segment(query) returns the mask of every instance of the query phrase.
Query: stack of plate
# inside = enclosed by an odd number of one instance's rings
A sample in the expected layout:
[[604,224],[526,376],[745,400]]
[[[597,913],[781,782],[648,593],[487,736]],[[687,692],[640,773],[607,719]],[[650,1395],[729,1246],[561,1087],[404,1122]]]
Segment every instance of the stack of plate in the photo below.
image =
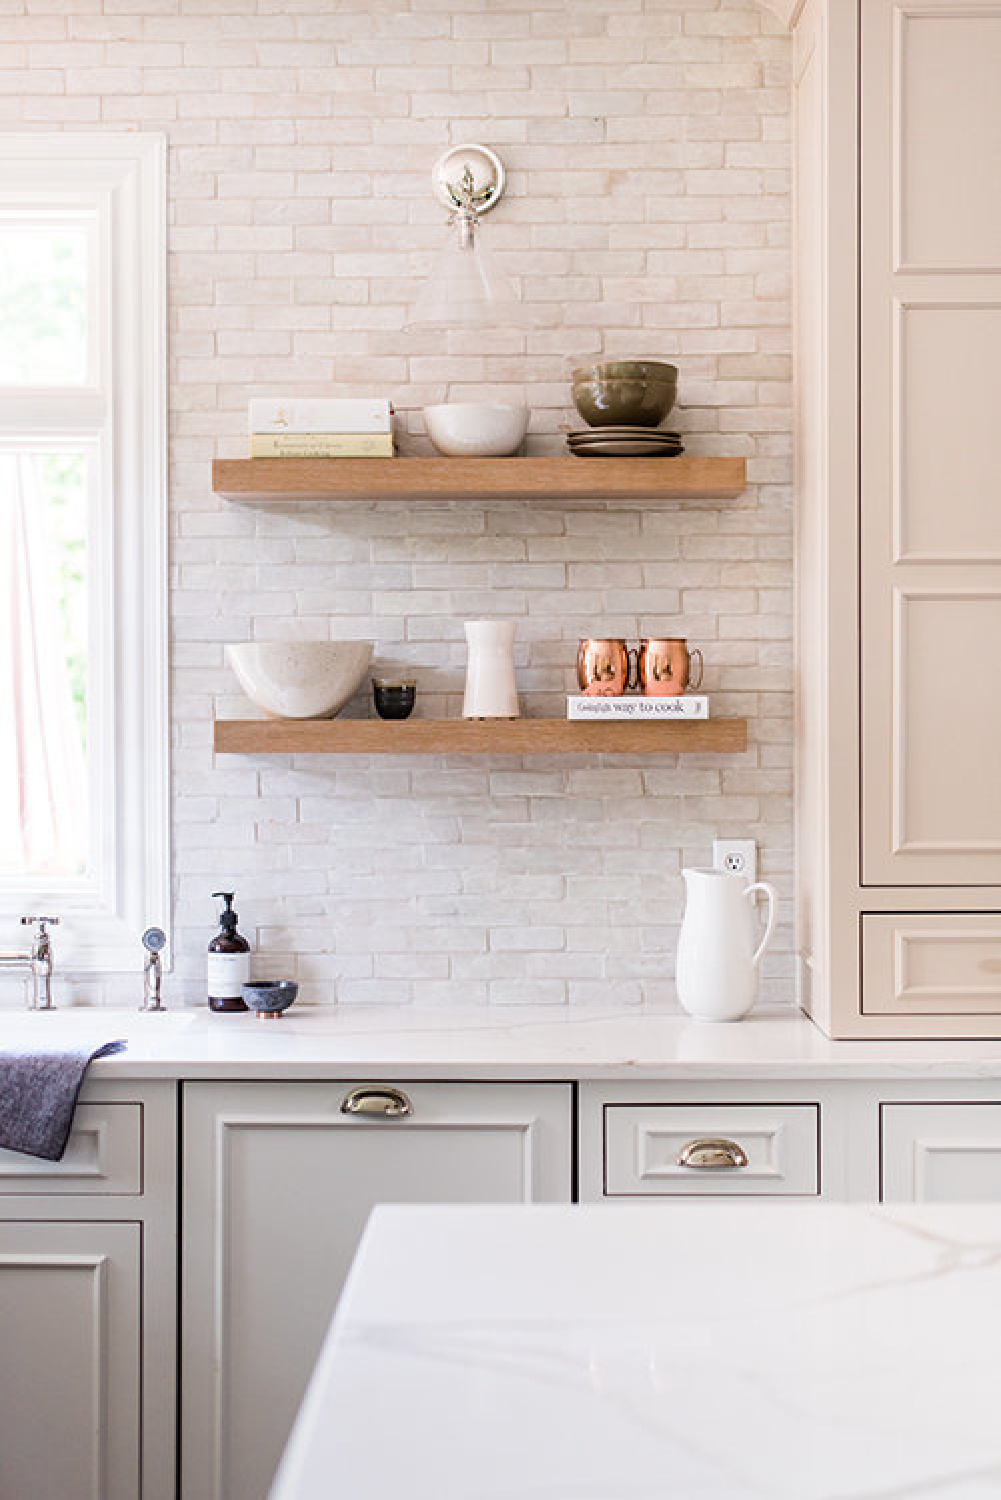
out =
[[567,441],[570,452],[578,456],[636,456],[641,457],[676,456],[684,452],[679,433],[651,427],[619,425],[569,431]]

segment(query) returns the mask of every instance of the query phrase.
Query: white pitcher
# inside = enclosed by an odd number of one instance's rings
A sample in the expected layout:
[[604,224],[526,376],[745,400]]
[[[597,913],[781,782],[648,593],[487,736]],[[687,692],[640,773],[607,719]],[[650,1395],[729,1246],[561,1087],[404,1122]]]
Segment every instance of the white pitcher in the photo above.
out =
[[[683,869],[687,890],[687,903],[677,951],[676,982],[677,997],[685,1010],[696,1019],[706,1021],[735,1021],[745,1016],[756,999],[759,963],[773,933],[777,899],[775,889],[767,882],[746,883],[744,875],[705,868]],[[755,891],[766,893],[768,909],[764,934],[755,948]]]
[[481,620],[466,622],[464,627],[469,649],[463,711],[464,718],[513,718],[520,717],[513,656],[515,625],[514,620]]

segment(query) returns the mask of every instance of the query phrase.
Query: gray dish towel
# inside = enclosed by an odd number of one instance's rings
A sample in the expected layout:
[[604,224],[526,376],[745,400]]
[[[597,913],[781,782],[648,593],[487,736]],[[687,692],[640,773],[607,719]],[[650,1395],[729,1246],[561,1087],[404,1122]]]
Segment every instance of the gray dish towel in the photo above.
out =
[[114,1040],[96,1048],[80,1045],[42,1051],[5,1046],[0,1052],[0,1147],[55,1161],[63,1156],[70,1132],[77,1099],[87,1068],[92,1060],[123,1051],[127,1044],[122,1040]]

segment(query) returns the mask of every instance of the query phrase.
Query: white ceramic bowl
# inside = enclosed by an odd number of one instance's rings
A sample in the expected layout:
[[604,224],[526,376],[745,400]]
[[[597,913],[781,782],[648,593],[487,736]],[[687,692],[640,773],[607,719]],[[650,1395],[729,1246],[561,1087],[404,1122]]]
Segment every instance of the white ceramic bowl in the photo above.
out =
[[516,452],[525,437],[529,415],[527,407],[507,404],[479,402],[455,402],[424,407],[424,413],[428,434],[435,448],[444,455],[456,457],[489,457],[508,456]]
[[349,641],[316,641],[310,642],[243,643],[226,646],[226,657],[242,688],[253,702],[272,716],[294,719],[333,717],[343,708],[361,684],[369,666],[373,650],[372,643]]

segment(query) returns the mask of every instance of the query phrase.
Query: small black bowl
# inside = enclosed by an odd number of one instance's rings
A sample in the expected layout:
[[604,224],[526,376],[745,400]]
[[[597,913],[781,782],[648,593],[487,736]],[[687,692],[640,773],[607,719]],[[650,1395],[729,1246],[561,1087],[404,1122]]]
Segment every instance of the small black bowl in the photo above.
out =
[[416,684],[412,682],[395,682],[372,679],[374,702],[377,714],[384,720],[400,720],[408,718],[414,709],[416,697]]

